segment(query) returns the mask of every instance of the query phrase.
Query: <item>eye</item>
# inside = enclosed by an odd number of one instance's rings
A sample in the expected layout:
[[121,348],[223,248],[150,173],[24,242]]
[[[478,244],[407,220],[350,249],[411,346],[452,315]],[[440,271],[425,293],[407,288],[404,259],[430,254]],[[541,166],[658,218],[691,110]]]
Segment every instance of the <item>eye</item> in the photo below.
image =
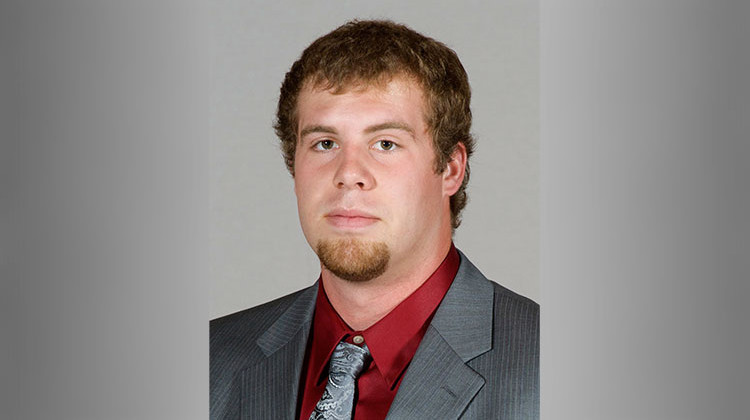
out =
[[381,140],[375,143],[375,145],[376,149],[386,151],[394,150],[397,146],[394,142],[387,140]]
[[333,140],[327,139],[319,141],[318,142],[314,144],[313,148],[317,150],[331,150],[335,148],[336,144]]

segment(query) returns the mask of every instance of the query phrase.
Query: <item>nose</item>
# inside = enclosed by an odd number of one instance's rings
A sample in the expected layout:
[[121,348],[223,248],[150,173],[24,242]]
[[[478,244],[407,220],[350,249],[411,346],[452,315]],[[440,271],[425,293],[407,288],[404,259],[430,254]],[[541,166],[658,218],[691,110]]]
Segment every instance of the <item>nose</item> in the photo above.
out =
[[339,154],[336,171],[333,181],[335,186],[342,189],[348,189],[371,190],[375,185],[375,179],[367,166],[367,159],[366,152],[359,151],[354,148],[349,148],[348,150],[344,150]]

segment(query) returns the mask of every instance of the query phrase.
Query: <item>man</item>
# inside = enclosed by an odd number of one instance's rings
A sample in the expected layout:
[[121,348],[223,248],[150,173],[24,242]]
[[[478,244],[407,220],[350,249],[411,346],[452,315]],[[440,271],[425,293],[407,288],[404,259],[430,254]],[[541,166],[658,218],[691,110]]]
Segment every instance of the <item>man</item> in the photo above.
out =
[[538,305],[486,279],[451,242],[466,200],[470,156],[474,146],[471,134],[470,90],[466,73],[453,50],[402,25],[381,21],[354,21],[346,24],[312,43],[287,74],[281,88],[276,127],[288,168],[293,176],[301,225],[307,240],[321,261],[321,275],[312,287],[260,306],[211,321],[211,419],[298,419],[349,418],[358,419],[453,419],[538,418]]

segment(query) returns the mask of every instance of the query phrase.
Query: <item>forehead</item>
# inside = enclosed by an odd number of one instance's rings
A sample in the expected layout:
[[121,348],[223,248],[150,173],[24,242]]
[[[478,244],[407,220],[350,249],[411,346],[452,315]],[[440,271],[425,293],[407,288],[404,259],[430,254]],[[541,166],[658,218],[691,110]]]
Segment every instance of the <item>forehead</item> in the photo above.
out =
[[412,119],[418,118],[423,124],[426,120],[426,107],[424,91],[419,83],[411,77],[398,76],[384,80],[371,83],[358,82],[340,86],[336,86],[326,82],[315,83],[309,82],[304,84],[297,101],[297,117],[298,127],[306,123],[309,118],[316,118],[346,114],[359,114],[359,118],[382,118],[399,116],[403,118]]

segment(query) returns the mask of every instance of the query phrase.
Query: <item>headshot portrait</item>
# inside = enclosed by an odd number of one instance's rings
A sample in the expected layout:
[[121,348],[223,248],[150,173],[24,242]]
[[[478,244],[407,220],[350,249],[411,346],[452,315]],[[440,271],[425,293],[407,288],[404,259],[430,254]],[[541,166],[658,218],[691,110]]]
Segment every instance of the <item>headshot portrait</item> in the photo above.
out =
[[748,2],[356,1],[273,1],[55,2],[5,2],[0,13],[2,35],[6,134],[0,144],[0,294],[4,342],[0,349],[0,405],[3,419],[421,420],[656,419],[748,419],[749,367],[750,215],[750,154]]
[[537,11],[533,7],[507,6],[490,9],[442,11],[432,18],[414,13],[388,14],[376,10],[339,10],[316,22],[286,22],[286,29],[263,20],[238,4],[215,12],[212,114],[212,152],[210,378],[210,418],[368,419],[469,418],[533,419],[539,416],[538,161]]

